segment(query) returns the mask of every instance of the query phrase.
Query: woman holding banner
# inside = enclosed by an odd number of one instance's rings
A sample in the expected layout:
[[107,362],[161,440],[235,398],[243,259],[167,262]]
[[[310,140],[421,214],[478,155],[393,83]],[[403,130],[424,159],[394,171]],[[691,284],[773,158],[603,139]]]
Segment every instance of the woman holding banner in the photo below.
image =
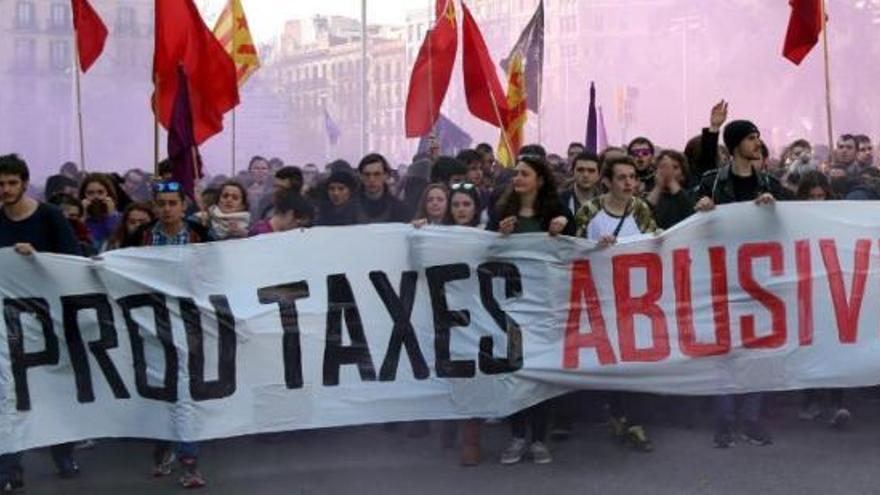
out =
[[[525,153],[519,156],[514,177],[495,205],[495,212],[486,229],[499,232],[504,235],[544,232],[552,235],[574,235],[574,221],[559,200],[554,176],[544,157],[538,154]],[[514,414],[510,419],[513,439],[500,458],[501,464],[516,464],[528,453],[536,464],[546,464],[552,462],[552,457],[546,443],[550,417],[546,401]],[[527,429],[531,429],[531,444],[526,439]]]

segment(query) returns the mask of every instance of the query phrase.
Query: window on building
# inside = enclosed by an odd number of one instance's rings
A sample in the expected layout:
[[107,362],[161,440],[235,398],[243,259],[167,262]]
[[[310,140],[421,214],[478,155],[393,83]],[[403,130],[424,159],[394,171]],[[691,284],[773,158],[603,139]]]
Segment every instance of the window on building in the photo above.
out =
[[36,65],[36,42],[34,39],[26,38],[15,39],[14,64],[16,69],[33,69]]
[[136,12],[133,6],[120,6],[117,10],[116,23],[115,30],[117,33],[132,34],[136,31]]
[[50,10],[50,27],[54,30],[59,30],[70,29],[72,23],[70,15],[69,5],[62,3],[52,3]]
[[65,40],[55,40],[50,43],[49,50],[50,48],[49,58],[51,70],[62,71],[68,69],[71,64],[71,51],[72,49],[69,41]]
[[33,1],[19,1],[16,6],[15,27],[22,29],[32,28],[35,27],[35,7]]

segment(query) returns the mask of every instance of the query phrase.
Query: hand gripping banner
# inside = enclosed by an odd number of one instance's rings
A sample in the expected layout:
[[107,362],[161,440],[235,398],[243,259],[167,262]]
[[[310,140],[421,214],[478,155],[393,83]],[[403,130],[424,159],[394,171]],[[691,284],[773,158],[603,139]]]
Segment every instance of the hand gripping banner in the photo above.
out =
[[94,260],[52,255],[20,256],[9,249],[0,251],[0,287],[3,309],[0,346],[0,453],[86,438],[123,437],[200,440],[263,432],[395,421],[503,416],[573,388],[640,391],[670,394],[707,394],[880,384],[880,219],[872,202],[726,206],[694,217],[657,237],[633,239],[603,250],[584,240],[535,234],[506,236],[465,228],[415,228],[405,225],[324,228],[203,245],[121,250]]

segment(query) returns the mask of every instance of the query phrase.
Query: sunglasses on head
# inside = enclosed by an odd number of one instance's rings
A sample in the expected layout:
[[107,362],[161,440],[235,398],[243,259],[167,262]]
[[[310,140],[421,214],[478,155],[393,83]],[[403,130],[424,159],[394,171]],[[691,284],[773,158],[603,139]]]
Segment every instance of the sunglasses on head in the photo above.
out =
[[463,182],[459,183],[453,184],[449,187],[453,191],[463,190],[468,191],[476,188],[477,186],[475,184],[468,182]]
[[179,192],[182,190],[182,186],[179,182],[175,182],[158,182],[153,185],[153,191],[156,193]]

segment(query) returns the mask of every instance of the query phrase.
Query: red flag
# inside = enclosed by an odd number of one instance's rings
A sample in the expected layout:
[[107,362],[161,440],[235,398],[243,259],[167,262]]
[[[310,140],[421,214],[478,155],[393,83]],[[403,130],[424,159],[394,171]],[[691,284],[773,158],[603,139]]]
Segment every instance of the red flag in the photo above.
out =
[[463,67],[465,91],[469,110],[476,117],[496,127],[502,128],[507,119],[507,101],[490,54],[477,24],[466,5],[462,1],[463,17]]
[[[439,20],[445,14],[447,9],[447,5],[454,2],[451,0],[436,0],[435,7],[435,19]],[[453,7],[454,9],[454,4]]]
[[237,105],[239,100],[236,68],[232,59],[204,22],[192,0],[156,0],[155,43],[153,74],[155,87],[154,100],[154,110],[159,121],[166,129],[170,128],[174,105],[179,83],[178,66],[182,66],[187,79],[195,140],[195,144],[200,144],[223,129],[223,114]]
[[411,74],[405,114],[406,137],[418,137],[428,134],[439,116],[442,103],[449,87],[457,50],[457,32],[455,6],[453,0],[438,0],[438,8],[440,8],[440,1],[444,2],[443,11],[437,18],[434,28],[428,33],[421,47]]
[[87,0],[71,0],[71,7],[73,15],[73,24],[76,36],[77,49],[79,56],[79,64],[83,73],[87,72],[103,51],[108,31],[102,20]]
[[783,56],[798,66],[817,43],[824,26],[822,0],[789,0],[792,10],[784,43]]

